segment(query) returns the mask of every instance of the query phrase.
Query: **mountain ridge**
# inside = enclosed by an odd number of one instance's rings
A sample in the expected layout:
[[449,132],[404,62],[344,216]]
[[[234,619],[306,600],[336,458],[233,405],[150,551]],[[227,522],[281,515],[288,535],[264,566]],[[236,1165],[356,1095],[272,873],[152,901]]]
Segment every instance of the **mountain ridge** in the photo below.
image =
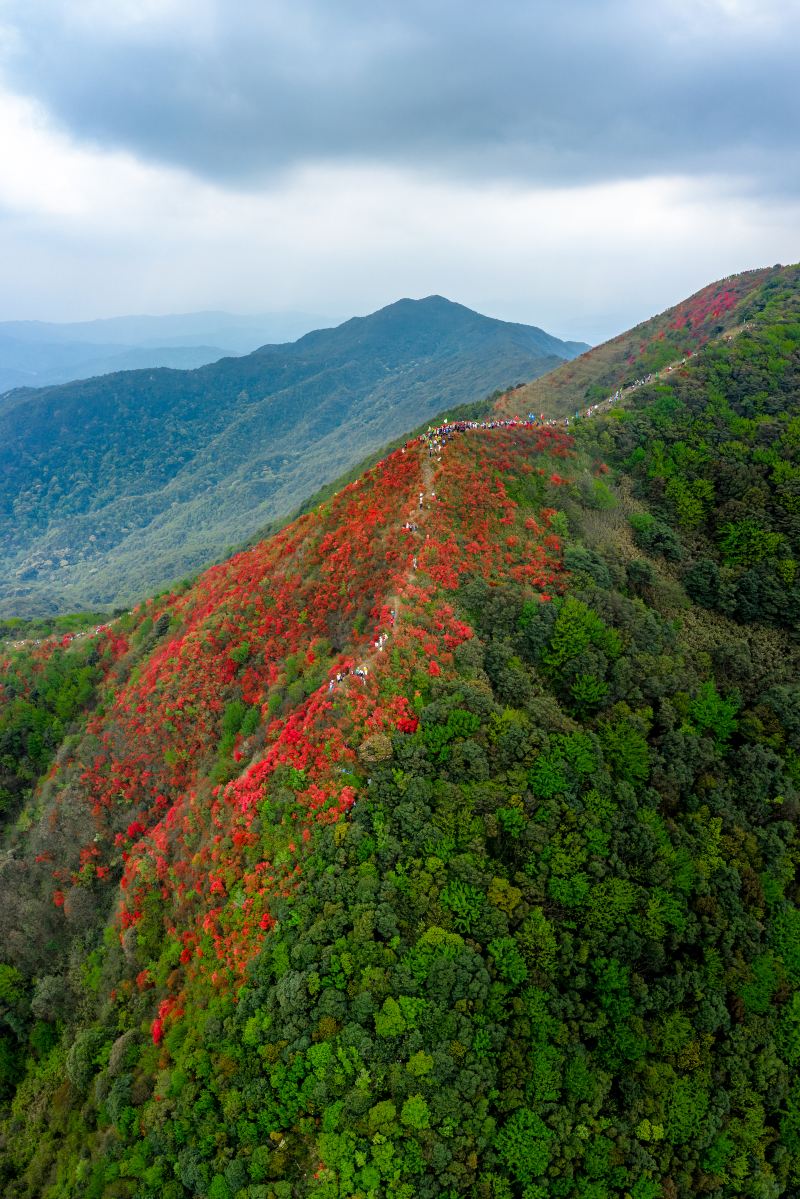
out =
[[13,388],[50,386],[127,369],[143,369],[161,366],[189,369],[215,361],[225,356],[247,354],[265,343],[287,343],[325,322],[308,314],[288,313],[251,317],[213,311],[165,316],[123,316],[80,322],[0,321],[0,395]]
[[[209,330],[225,329],[232,341],[229,348],[249,352],[254,348],[251,341],[253,334],[257,331],[285,325],[291,332],[303,325],[317,327],[326,323],[324,319],[307,313],[293,312],[256,315],[238,314],[219,309],[211,309],[193,312],[156,315],[141,313],[71,322],[57,322],[38,320],[14,320],[0,321],[0,333],[28,341],[54,341],[99,344],[127,344],[155,348],[160,345],[191,344],[185,339],[208,338]],[[294,337],[288,335],[284,340],[294,340],[303,333],[296,333]],[[245,329],[247,342],[240,341]]]
[[[225,357],[245,355],[268,346],[285,347],[303,339],[309,332],[325,332],[343,325],[302,314],[244,317],[220,311],[212,311],[155,317],[144,314],[70,323],[38,321],[0,321],[0,395],[22,388],[36,389],[132,369],[194,369]],[[518,322],[497,322],[520,331],[535,328],[551,354],[565,347],[567,353],[578,353],[587,348],[586,343],[562,341],[541,330]],[[397,303],[424,304],[433,300],[468,313],[472,310],[436,294],[416,300],[405,297],[376,311],[388,313]],[[353,321],[365,320],[369,317],[353,317]]]
[[546,387],[537,386],[536,380],[513,395],[502,410],[519,414],[527,408],[537,413],[545,407],[549,415],[564,417],[588,404],[600,401],[639,378],[697,352],[710,340],[741,324],[749,312],[749,302],[769,282],[777,283],[791,267],[775,266],[743,272],[709,284],[691,296],[581,355],[571,369],[561,368],[549,378]]

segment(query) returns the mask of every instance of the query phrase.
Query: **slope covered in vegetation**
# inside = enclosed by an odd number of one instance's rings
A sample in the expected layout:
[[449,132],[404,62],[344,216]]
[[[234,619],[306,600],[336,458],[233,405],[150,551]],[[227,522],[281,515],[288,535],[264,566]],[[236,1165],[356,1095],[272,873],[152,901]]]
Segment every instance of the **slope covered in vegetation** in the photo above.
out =
[[0,647],[0,822],[9,821],[31,795],[34,785],[49,767],[55,753],[80,717],[90,708],[96,689],[113,661],[113,638],[104,630],[78,649],[70,632],[58,638],[16,643],[25,647],[23,652],[6,652]]
[[210,563],[274,518],[285,517],[313,490],[445,407],[481,399],[494,390],[547,371],[586,347],[561,341],[536,328],[494,320],[437,296],[418,301],[405,300],[336,328],[311,332],[293,344],[269,346],[195,370],[154,369],[127,371],[52,388],[9,393],[0,405],[0,615],[29,616],[129,603]]
[[250,1199],[472,1196],[476,1199],[667,1199],[793,1196],[800,1187],[800,918],[797,892],[800,737],[793,508],[800,337],[797,278],[787,271],[737,338],[719,341],[627,407],[564,431],[517,426],[454,433],[440,454],[413,441],[278,534],[204,574],[191,588],[146,603],[114,625],[92,713],[58,752],[47,779],[5,832],[0,905],[4,1192],[10,1196]]
[[735,337],[714,342],[691,370],[680,370],[637,392],[627,412],[619,413],[604,435],[603,444],[631,477],[637,495],[646,499],[651,512],[635,520],[634,538],[643,549],[656,549],[681,564],[681,577],[690,596],[699,604],[742,621],[755,620],[780,627],[796,628],[800,619],[800,467],[797,462],[800,445],[800,268],[791,268],[774,278],[758,293],[759,316]]
[[784,268],[774,267],[745,272],[708,285],[690,298],[593,349],[547,375],[546,383],[535,380],[525,387],[508,394],[502,406],[504,415],[545,412],[550,417],[564,417],[606,398],[619,389],[694,354],[711,340],[725,332],[739,327],[753,315],[760,302],[765,283],[781,280]]

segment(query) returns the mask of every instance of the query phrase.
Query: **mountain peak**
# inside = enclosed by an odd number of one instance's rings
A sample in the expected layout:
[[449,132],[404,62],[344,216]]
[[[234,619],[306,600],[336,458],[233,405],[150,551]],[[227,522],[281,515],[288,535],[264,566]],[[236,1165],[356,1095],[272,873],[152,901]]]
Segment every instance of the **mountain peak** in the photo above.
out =
[[[292,510],[323,483],[445,407],[484,399],[489,393],[550,369],[573,354],[573,347],[537,329],[492,320],[439,296],[401,300],[375,313],[307,334],[294,343],[266,346],[250,354],[190,370],[126,371],[38,391],[10,393],[0,403],[0,612],[34,614],[60,606],[75,608],[126,603],[174,578],[195,571],[229,547]],[[51,486],[53,478],[76,480],[77,493]]]

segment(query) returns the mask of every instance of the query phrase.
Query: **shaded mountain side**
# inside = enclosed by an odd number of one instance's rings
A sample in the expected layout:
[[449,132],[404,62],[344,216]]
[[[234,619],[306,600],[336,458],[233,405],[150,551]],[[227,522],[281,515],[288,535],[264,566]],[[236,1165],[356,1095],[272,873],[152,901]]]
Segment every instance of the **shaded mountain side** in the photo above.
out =
[[605,399],[617,390],[697,352],[707,341],[739,326],[751,316],[766,283],[778,289],[791,268],[774,267],[745,272],[709,285],[688,299],[611,340],[593,348],[549,375],[545,383],[535,380],[503,401],[501,410],[505,416],[544,412],[548,417],[563,417]]
[[533,328],[491,320],[436,296],[424,301],[402,301],[370,317],[355,319],[336,329],[313,332],[292,345],[271,347],[193,371],[130,372],[34,393],[11,393],[0,409],[0,453],[4,482],[0,498],[4,549],[0,612],[13,616],[126,602],[217,557],[226,547],[293,508],[314,489],[409,427],[442,411],[444,406],[478,399],[499,387],[552,367],[575,348]]

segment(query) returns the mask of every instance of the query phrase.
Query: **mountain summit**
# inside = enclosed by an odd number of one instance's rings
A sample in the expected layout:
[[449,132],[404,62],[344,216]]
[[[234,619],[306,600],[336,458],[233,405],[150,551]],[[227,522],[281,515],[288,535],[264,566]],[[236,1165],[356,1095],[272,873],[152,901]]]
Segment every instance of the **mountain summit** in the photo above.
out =
[[[447,344],[459,345],[459,338],[474,344],[474,339],[492,346],[499,340],[544,357],[573,358],[590,348],[584,343],[563,341],[536,327],[487,317],[437,294],[417,300],[403,298],[365,317],[354,317],[336,329],[337,343],[371,347],[382,344],[384,337],[390,336],[402,345],[404,337],[411,337],[424,351],[435,352]],[[314,345],[318,340],[325,341],[330,331],[322,330],[307,334],[296,343],[298,348]]]
[[553,338],[539,329],[490,319],[438,296],[419,301],[405,300],[335,328],[312,332],[291,344],[266,346],[246,356],[183,372],[165,369],[124,372],[41,390],[11,392],[0,400],[0,566],[0,611],[15,615],[127,602],[184,573],[191,573],[272,520],[289,512],[321,485],[400,434],[451,405],[481,399],[495,389],[542,374],[586,347]]

